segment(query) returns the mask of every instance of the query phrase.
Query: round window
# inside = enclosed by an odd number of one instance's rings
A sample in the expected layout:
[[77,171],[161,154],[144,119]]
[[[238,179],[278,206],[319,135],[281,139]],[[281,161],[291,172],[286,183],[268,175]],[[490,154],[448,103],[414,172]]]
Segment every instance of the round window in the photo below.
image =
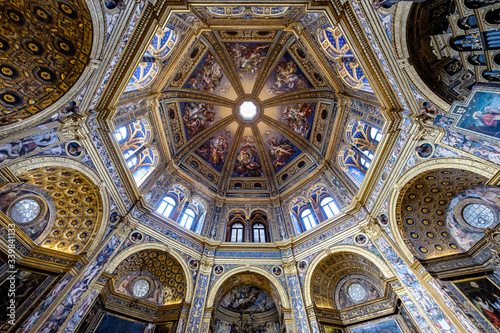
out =
[[136,281],[133,287],[133,292],[134,296],[139,297],[137,298],[143,297],[148,294],[148,293],[150,289],[150,285],[149,281],[145,280],[146,279],[141,279]]
[[465,206],[462,212],[463,217],[465,221],[469,224],[474,227],[481,228],[487,228],[493,224],[495,219],[493,213],[490,208],[484,205],[480,204],[473,203]]
[[367,295],[367,292],[365,288],[362,284],[358,283],[352,283],[348,288],[348,294],[352,300],[356,301],[354,302],[359,302],[365,299]]
[[28,223],[32,221],[37,218],[40,213],[41,209],[40,204],[35,200],[28,198],[27,199],[23,199],[14,204],[11,211],[11,217],[15,222],[23,224],[24,223]]

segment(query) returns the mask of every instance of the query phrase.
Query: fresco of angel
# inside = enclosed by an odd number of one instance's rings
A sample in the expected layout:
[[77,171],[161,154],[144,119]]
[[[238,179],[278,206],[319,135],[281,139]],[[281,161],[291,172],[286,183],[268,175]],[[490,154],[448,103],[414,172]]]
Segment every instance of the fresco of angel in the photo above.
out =
[[204,59],[200,63],[197,67],[195,71],[190,77],[184,86],[186,88],[201,90],[214,93],[216,89],[220,86],[223,78],[223,73],[222,69],[215,59],[215,58],[209,51]]
[[[219,171],[221,171],[230,146],[228,133],[222,133],[210,139],[197,149],[197,153],[207,161],[215,168]],[[229,131],[229,136],[231,133]]]
[[227,43],[227,49],[240,77],[243,78],[255,79],[258,75],[261,67],[266,56],[270,44],[244,43]]
[[216,112],[213,110],[213,106],[205,103],[197,103],[190,102],[186,103],[181,103],[184,124],[187,132],[188,139],[192,137],[212,124],[215,120],[215,116]]
[[268,150],[272,160],[272,164],[275,171],[277,171],[289,162],[291,158],[296,152],[293,145],[289,141],[282,137],[278,139],[278,136],[274,136],[267,140],[269,146]]
[[312,118],[314,113],[315,107],[315,103],[301,103],[303,104],[290,105],[286,105],[280,116],[281,120],[287,124],[289,128],[293,130],[300,135],[306,138],[308,138],[309,133],[312,126]]
[[261,177],[262,173],[262,167],[260,159],[258,155],[257,148],[255,140],[253,136],[244,136],[241,141],[240,150],[237,157],[235,166],[234,171],[235,176]]
[[291,58],[288,54],[285,54],[276,67],[268,81],[268,93],[278,95],[290,92],[297,90],[304,89],[311,87],[310,83],[304,76],[301,71],[296,64]]

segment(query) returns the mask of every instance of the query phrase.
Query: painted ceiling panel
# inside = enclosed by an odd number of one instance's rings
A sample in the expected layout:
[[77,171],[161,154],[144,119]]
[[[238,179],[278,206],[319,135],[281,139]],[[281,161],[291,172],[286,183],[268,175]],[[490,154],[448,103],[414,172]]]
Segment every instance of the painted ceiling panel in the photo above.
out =
[[267,152],[271,161],[272,169],[273,167],[274,172],[278,172],[295,158],[301,154],[301,150],[281,134],[267,125],[262,122],[258,124],[258,127],[265,144]]
[[186,136],[188,140],[194,136],[207,128],[215,122],[230,115],[231,113],[231,109],[226,107],[206,103],[192,102],[180,102],[179,104],[182,116]]
[[224,43],[229,54],[231,60],[240,78],[244,90],[247,94],[251,93],[269,49],[271,43]]
[[264,113],[270,117],[281,122],[300,135],[309,140],[312,130],[316,106],[317,104],[313,102],[307,102],[305,103],[300,103],[283,105],[267,108]]
[[252,133],[250,128],[246,128],[240,141],[240,144],[233,171],[232,176],[235,177],[261,177],[263,174],[262,167],[262,163],[259,155],[256,141]]
[[236,99],[237,95],[222,68],[212,53],[209,50],[191,73],[182,88],[198,90],[225,97],[232,100]]
[[222,172],[223,167],[229,152],[230,147],[231,145],[239,123],[233,122],[222,130],[213,135],[194,152],[199,156],[206,162],[213,167],[219,172]]
[[287,51],[278,62],[274,69],[270,74],[268,79],[264,87],[259,96],[259,98],[263,101],[273,97],[288,93],[306,89],[314,88],[310,81],[307,78],[302,70]]

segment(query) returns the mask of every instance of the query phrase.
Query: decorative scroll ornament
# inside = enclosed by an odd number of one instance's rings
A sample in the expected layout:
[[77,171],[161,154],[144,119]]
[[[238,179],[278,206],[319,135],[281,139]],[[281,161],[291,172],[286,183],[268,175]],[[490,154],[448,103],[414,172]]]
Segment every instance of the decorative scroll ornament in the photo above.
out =
[[60,132],[64,139],[68,142],[74,140],[81,140],[86,138],[86,136],[83,132],[83,128],[82,124],[85,122],[87,117],[79,113],[75,113],[63,118],[58,121],[62,123],[62,127]]
[[375,218],[370,218],[369,217],[367,225],[361,226],[361,230],[372,240],[378,239],[381,235],[382,230],[378,222]]

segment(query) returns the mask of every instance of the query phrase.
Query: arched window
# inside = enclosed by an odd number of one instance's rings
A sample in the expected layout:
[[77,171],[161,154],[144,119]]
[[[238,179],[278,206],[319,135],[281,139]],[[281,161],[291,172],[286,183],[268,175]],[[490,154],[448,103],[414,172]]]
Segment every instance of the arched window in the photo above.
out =
[[309,230],[315,226],[316,226],[316,223],[313,214],[312,210],[308,208],[309,209],[305,209],[301,214],[301,220],[306,230]]
[[381,141],[382,135],[382,134],[379,129],[372,127],[371,126],[370,133],[370,139],[378,143]]
[[196,225],[196,227],[195,232],[199,234],[201,233],[204,221],[206,217],[206,214],[207,213],[203,212],[198,221]]
[[127,165],[129,168],[130,169],[134,168],[136,165],[138,160],[136,156],[133,156],[135,157],[129,159],[128,161],[127,159]]
[[364,150],[363,153],[364,156],[360,156],[360,161],[362,166],[363,166],[367,169],[369,168],[371,164],[371,160],[373,159],[374,155],[373,153],[368,150]]
[[339,208],[335,202],[332,197],[326,197],[321,201],[320,205],[327,219],[331,218],[341,212]]
[[118,143],[121,143],[125,141],[128,137],[128,132],[126,128],[126,126],[121,126],[117,131],[115,134],[115,138],[117,139]]
[[189,229],[191,229],[194,220],[196,216],[193,210],[189,208],[185,210],[180,220],[180,225]]
[[239,223],[234,223],[231,227],[231,236],[230,241],[233,242],[243,242],[243,238],[244,228],[243,224]]
[[253,234],[253,242],[262,243],[267,242],[266,237],[266,229],[263,223],[257,223],[252,226]]
[[172,213],[174,210],[177,204],[175,200],[171,197],[167,196],[162,199],[162,200],[160,204],[157,209],[157,212],[167,217],[171,217]]

